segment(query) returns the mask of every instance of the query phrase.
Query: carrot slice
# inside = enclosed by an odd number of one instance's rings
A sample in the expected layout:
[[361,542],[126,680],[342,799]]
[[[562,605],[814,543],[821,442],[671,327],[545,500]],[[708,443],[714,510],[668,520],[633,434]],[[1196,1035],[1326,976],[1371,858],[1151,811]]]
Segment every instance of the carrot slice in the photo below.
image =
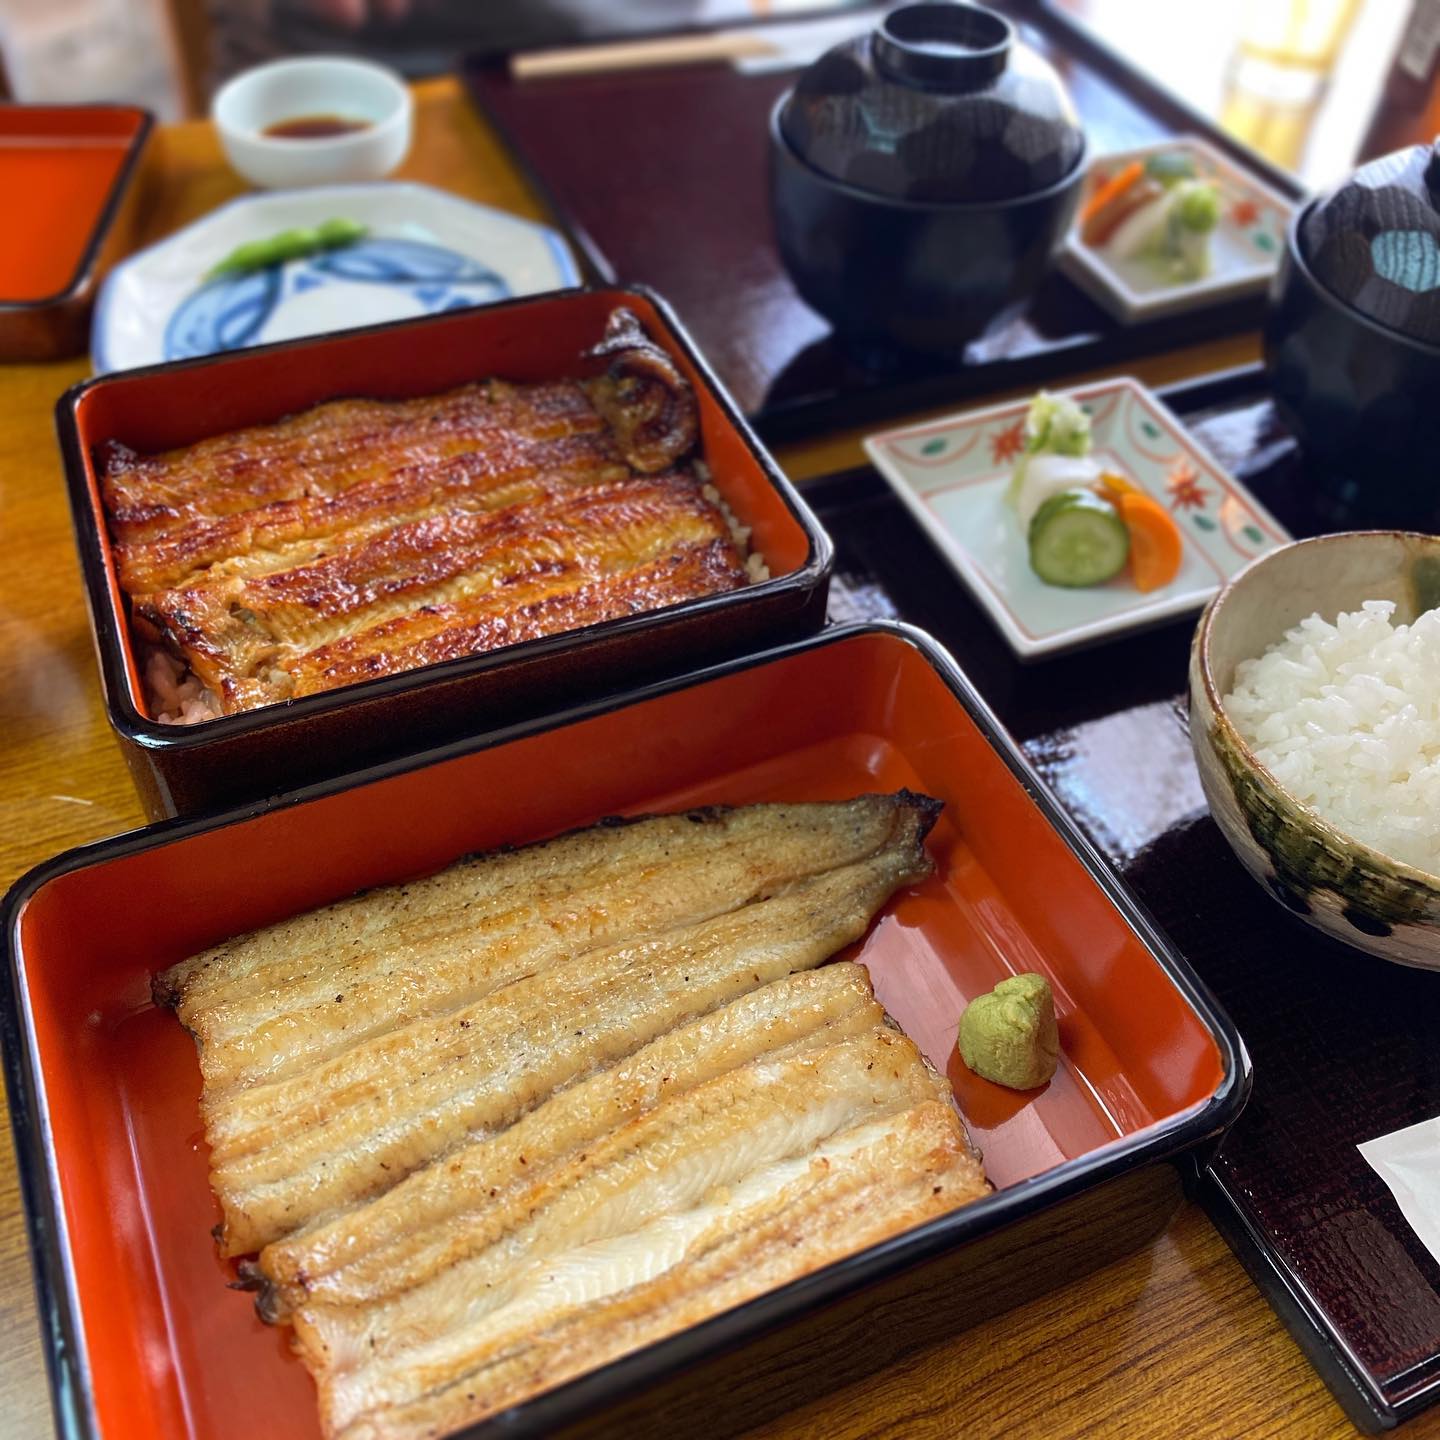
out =
[[1107,498],[1117,503],[1122,495],[1129,493],[1142,493],[1136,485],[1121,475],[1111,471],[1102,471],[1098,483]]
[[1162,505],[1148,495],[1135,491],[1120,494],[1116,502],[1130,536],[1130,560],[1132,577],[1138,589],[1147,593],[1170,583],[1178,573],[1183,559],[1183,540],[1178,526]]
[[1081,210],[1080,221],[1082,229],[1098,214],[1127,191],[1145,175],[1144,163],[1137,160],[1129,163],[1103,183],[1087,200]]

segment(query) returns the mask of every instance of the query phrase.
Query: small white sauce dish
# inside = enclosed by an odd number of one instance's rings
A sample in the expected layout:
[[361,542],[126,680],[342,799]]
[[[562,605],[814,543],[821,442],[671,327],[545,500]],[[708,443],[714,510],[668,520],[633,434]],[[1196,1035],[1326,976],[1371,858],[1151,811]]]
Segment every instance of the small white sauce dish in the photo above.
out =
[[[336,56],[277,60],[240,73],[219,90],[210,109],[229,163],[242,177],[263,188],[285,188],[383,178],[405,159],[412,139],[413,99],[401,76],[386,67],[361,60]],[[310,116],[333,116],[366,123],[364,128],[333,135],[300,139],[265,135],[266,127]]]

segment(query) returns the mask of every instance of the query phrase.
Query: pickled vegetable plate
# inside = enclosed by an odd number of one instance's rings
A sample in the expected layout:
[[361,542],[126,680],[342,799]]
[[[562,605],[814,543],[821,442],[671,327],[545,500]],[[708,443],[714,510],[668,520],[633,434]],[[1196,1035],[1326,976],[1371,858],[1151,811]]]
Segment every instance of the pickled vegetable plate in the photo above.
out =
[[1292,537],[1267,510],[1190,436],[1172,413],[1145,387],[1132,378],[1118,378],[1067,391],[1090,415],[1093,458],[1163,506],[1182,532],[1183,556],[1173,581],[1146,593],[1139,589],[1126,569],[1104,584],[1075,588],[1047,584],[1032,569],[1025,535],[1005,497],[1015,464],[1024,452],[1028,398],[930,423],[883,432],[865,439],[869,458],[985,609],[1020,659],[1029,659],[1090,644],[1198,610],[1233,573]]
[[[1066,276],[1123,323],[1144,321],[1263,293],[1277,269],[1294,205],[1217,149],[1189,135],[1095,158],[1083,193],[1080,210],[1060,254],[1059,263]],[[1208,272],[1197,278],[1181,278],[1144,258],[1123,256],[1113,243],[1091,244],[1084,239],[1085,218],[1095,200],[1138,162],[1142,166],[1183,164],[1194,176],[1212,183],[1218,192],[1218,216],[1207,238]]]

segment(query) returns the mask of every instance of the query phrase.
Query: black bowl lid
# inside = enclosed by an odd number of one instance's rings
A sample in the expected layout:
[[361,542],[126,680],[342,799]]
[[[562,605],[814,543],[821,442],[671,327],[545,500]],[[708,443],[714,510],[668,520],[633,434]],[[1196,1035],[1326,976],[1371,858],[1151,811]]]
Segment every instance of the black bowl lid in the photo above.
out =
[[1084,150],[1084,135],[1065,89],[1053,68],[1017,39],[1010,23],[991,10],[952,1],[905,5],[887,15],[872,33],[837,45],[801,73],[780,117],[781,132],[798,154],[821,172],[863,190],[904,200],[977,202],[1013,199],[1047,189],[1076,168]]
[[1420,145],[1371,161],[1310,207],[1299,224],[1298,242],[1302,255],[1317,278],[1340,299],[1386,327],[1430,344],[1440,344],[1440,143],[1433,147]]

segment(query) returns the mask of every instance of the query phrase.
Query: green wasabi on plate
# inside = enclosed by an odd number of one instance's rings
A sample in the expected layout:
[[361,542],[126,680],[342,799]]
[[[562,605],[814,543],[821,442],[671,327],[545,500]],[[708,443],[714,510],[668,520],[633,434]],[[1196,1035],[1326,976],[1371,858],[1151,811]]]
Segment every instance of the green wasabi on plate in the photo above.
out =
[[243,243],[234,249],[206,273],[205,280],[249,273],[355,243],[369,234],[369,227],[353,220],[334,218],[312,227],[292,228],[263,239]]

